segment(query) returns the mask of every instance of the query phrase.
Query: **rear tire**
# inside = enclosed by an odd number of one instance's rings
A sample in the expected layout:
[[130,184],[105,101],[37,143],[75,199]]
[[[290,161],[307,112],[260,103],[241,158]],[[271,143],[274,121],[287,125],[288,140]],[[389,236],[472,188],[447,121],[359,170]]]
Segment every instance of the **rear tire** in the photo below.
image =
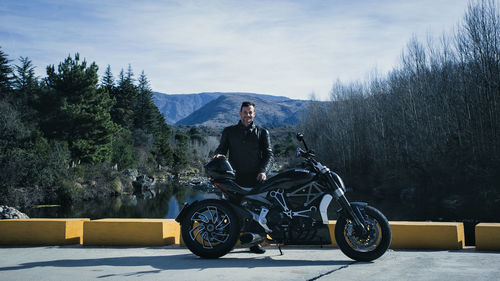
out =
[[356,232],[354,228],[355,223],[343,216],[340,216],[335,227],[335,238],[338,246],[345,255],[357,261],[371,261],[376,259],[383,255],[389,247],[391,242],[391,230],[387,218],[378,210],[370,206],[357,206],[367,223],[368,234],[363,236]]
[[181,221],[181,232],[183,240],[187,247],[195,254],[203,258],[217,258],[226,254],[232,250],[236,243],[239,236],[240,228],[238,218],[230,206],[225,201],[212,199],[199,202],[189,208]]

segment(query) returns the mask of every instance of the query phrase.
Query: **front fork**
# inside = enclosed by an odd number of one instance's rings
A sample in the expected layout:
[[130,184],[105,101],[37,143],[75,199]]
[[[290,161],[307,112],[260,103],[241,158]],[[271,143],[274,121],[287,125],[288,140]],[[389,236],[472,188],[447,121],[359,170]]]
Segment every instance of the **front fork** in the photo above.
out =
[[354,222],[354,227],[357,232],[364,235],[367,231],[366,222],[364,217],[360,210],[362,208],[367,205],[367,203],[361,202],[356,202],[350,203],[344,195],[337,199],[341,208],[338,212]]
[[350,203],[347,199],[344,193],[344,190],[337,185],[333,179],[331,174],[328,174],[330,187],[333,192],[332,194],[339,204],[341,208],[338,213],[344,216],[354,222],[355,231],[359,231],[359,233],[365,234],[367,231],[366,222],[363,215],[359,209],[367,205],[366,203],[360,202],[356,202]]

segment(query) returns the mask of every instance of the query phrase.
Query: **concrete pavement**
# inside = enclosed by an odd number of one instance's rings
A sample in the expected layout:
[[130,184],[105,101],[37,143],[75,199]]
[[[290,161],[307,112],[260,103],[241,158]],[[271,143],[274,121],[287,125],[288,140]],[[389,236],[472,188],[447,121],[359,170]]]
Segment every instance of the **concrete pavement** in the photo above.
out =
[[346,257],[340,250],[333,248],[283,248],[284,255],[280,256],[277,247],[267,247],[267,252],[262,255],[250,253],[244,248],[237,248],[222,258],[213,260],[201,259],[190,253],[187,249],[176,246],[160,247],[95,247],[73,246],[21,247],[5,247],[0,247],[0,280],[125,280],[253,280],[368,280],[372,281],[381,280],[500,280],[500,252],[477,252],[473,248],[454,251],[418,251],[390,250],[383,256],[374,262],[366,263],[356,262]]

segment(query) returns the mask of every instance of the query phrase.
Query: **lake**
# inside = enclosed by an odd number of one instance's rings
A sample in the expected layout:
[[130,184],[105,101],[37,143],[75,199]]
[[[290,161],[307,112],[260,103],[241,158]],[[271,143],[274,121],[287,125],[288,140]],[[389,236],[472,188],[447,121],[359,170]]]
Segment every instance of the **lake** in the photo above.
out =
[[160,182],[155,185],[155,190],[156,196],[152,198],[144,198],[139,194],[135,195],[129,194],[122,194],[121,196],[111,197],[106,200],[98,200],[77,202],[68,206],[53,205],[43,206],[39,206],[26,210],[25,213],[32,218],[88,218],[92,219],[111,218],[175,218],[185,202],[190,202],[207,198],[218,198],[217,194],[205,192],[194,188],[188,184],[177,184],[173,182]]

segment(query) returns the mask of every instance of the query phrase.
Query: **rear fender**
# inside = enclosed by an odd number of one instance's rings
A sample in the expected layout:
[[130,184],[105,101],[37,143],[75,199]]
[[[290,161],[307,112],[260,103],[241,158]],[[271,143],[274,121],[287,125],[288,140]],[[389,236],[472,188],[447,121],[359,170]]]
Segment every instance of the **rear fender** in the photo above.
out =
[[207,201],[211,201],[216,200],[221,202],[221,203],[226,205],[232,209],[236,214],[240,220],[240,225],[243,225],[244,222],[249,221],[250,221],[252,217],[250,213],[245,209],[242,207],[227,200],[215,199],[206,199],[201,201],[197,200],[196,200],[190,203],[185,202],[183,207],[180,212],[175,219],[178,223],[181,223],[188,211],[193,208],[200,203]]
[[181,222],[183,219],[188,210],[194,205],[200,201],[196,200],[190,203],[186,202],[184,203],[183,207],[175,219],[178,223],[182,223]]

